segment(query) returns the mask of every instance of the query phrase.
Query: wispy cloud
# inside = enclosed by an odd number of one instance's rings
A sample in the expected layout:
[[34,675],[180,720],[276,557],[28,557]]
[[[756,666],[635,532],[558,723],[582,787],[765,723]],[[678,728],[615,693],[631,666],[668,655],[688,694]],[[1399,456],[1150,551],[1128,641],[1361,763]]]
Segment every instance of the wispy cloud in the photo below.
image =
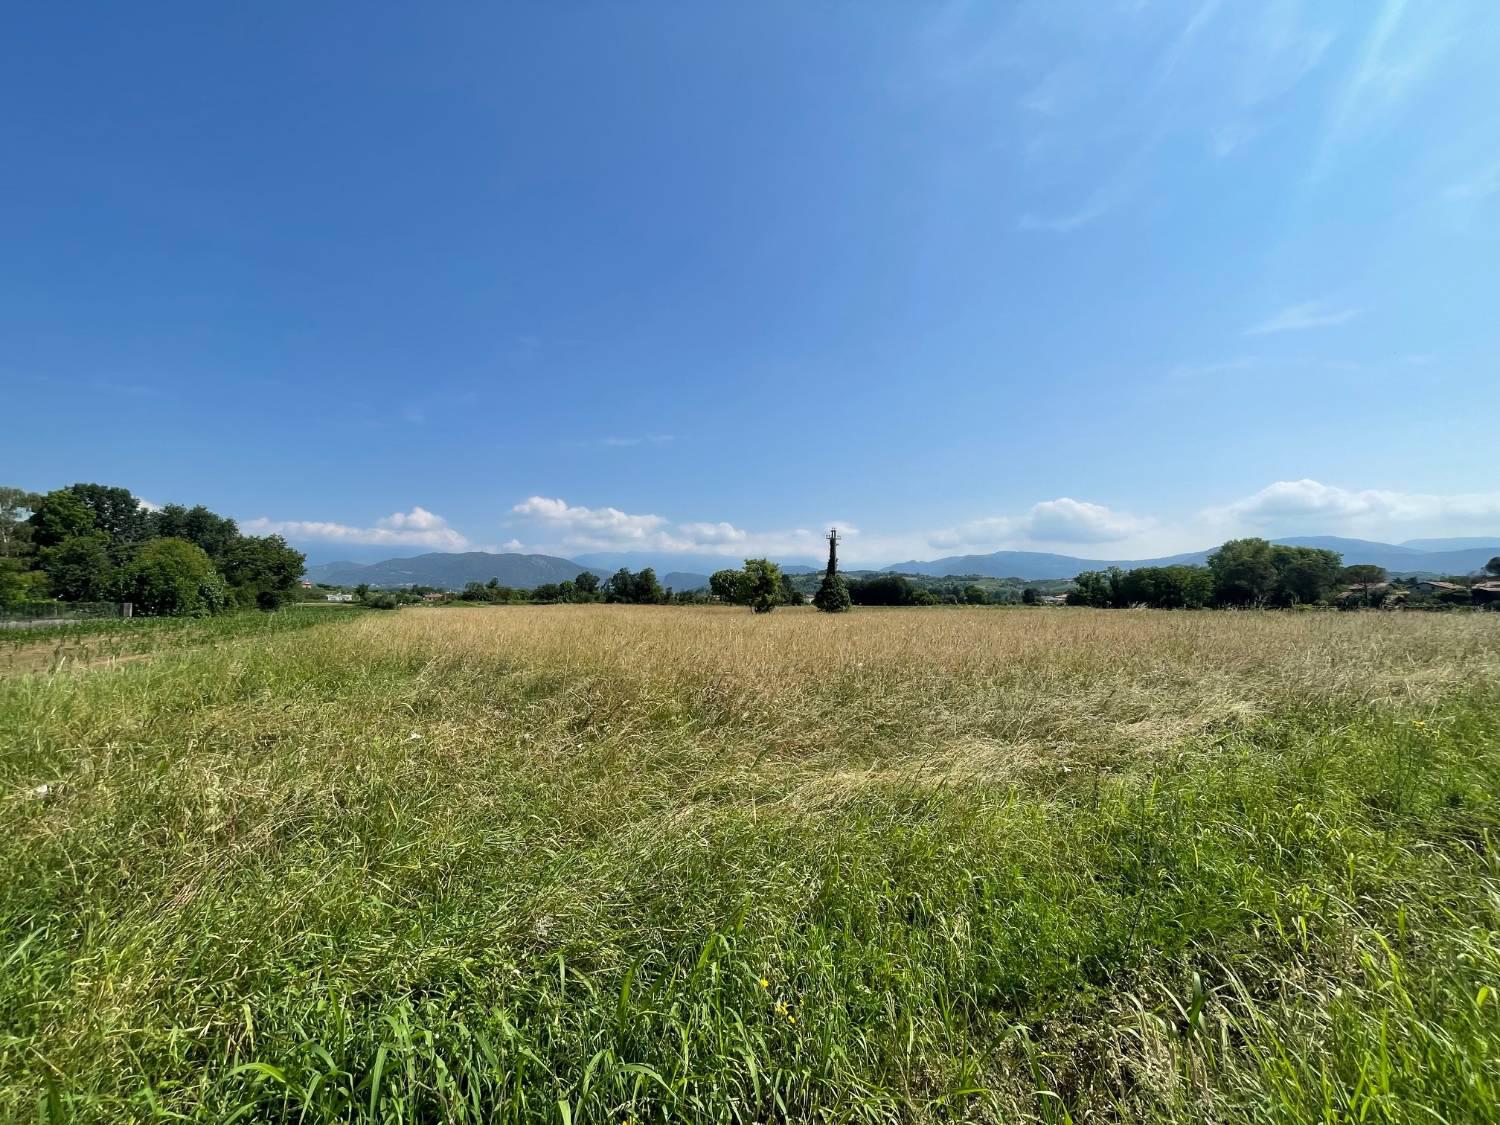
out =
[[1157,88],[1166,83],[1173,75],[1202,29],[1208,24],[1220,6],[1221,0],[1203,0],[1175,37],[1164,53],[1157,67],[1155,82]]
[[613,435],[595,439],[577,440],[570,440],[562,443],[565,448],[577,449],[596,448],[630,448],[650,446],[663,446],[676,441],[675,436],[670,434],[649,434],[636,436]]
[[1324,301],[1311,301],[1286,307],[1265,320],[1244,330],[1246,336],[1258,336],[1337,326],[1350,322],[1360,316],[1363,309],[1331,306]]
[[1165,134],[1164,127],[1159,127],[1133,149],[1109,179],[1094,191],[1078,209],[1054,216],[1041,216],[1033,212],[1024,213],[1016,224],[1017,231],[1067,234],[1093,223],[1115,208],[1124,200],[1139,177],[1144,163]]
[[1025,214],[1017,221],[1016,230],[1023,232],[1043,232],[1067,234],[1086,226],[1105,215],[1111,208],[1114,201],[1101,195],[1097,195],[1081,208],[1071,213],[1049,217],[1038,216],[1030,213]]
[[624,437],[612,436],[604,438],[599,444],[610,447],[630,447],[646,445],[662,445],[670,443],[674,440],[674,435],[658,434],[652,434],[638,437]]
[[1176,379],[1185,379],[1204,378],[1241,372],[1254,368],[1259,362],[1256,357],[1242,356],[1231,359],[1194,364],[1190,363],[1179,364],[1168,371],[1168,377]]
[[1444,192],[1444,197],[1450,201],[1461,202],[1473,202],[1486,199],[1500,192],[1500,159],[1498,159],[1466,178],[1450,185]]
[[1334,96],[1312,170],[1312,179],[1321,179],[1331,167],[1337,151],[1352,138],[1401,106],[1432,72],[1452,41],[1448,28],[1432,5],[1422,4],[1418,18],[1404,23],[1409,0],[1385,0],[1371,26],[1354,68]]

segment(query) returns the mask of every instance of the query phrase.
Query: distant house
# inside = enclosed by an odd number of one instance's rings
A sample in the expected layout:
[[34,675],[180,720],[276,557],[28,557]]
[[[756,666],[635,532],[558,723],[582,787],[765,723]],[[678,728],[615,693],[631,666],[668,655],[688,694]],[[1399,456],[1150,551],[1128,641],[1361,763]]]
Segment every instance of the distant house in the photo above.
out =
[[312,589],[314,584],[310,580],[302,579],[299,583],[300,587],[304,589]]
[[441,592],[431,592],[422,595],[422,600],[426,602],[438,602],[446,600],[447,595]]
[[1471,588],[1471,596],[1474,604],[1489,604],[1500,603],[1500,580],[1475,583]]
[[355,601],[355,595],[348,593],[331,593],[325,595],[325,601],[332,603],[349,603]]
[[1463,592],[1469,588],[1456,583],[1437,580],[1422,580],[1416,583],[1418,589],[1424,592],[1454,591]]

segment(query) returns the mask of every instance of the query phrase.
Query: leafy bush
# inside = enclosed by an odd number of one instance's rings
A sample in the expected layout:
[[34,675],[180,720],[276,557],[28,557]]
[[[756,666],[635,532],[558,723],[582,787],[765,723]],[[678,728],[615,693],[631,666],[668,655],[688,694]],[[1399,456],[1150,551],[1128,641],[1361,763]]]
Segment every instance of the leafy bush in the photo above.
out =
[[134,603],[136,612],[149,616],[205,616],[223,612],[230,604],[227,585],[203,549],[182,539],[165,538],[148,541],[140,546],[122,573],[120,587],[124,600]]

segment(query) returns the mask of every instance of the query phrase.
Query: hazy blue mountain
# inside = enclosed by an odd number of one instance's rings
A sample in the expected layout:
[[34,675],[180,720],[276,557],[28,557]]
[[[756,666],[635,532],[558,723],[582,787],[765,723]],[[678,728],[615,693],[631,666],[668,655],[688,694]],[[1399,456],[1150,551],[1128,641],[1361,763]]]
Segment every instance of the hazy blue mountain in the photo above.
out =
[[1422,551],[1435,552],[1457,551],[1471,548],[1491,550],[1500,550],[1500,535],[1495,536],[1413,539],[1404,541],[1400,546]]
[[[649,567],[655,569],[659,578],[664,572],[675,571],[699,574],[710,574],[723,568],[737,568],[743,565],[744,555],[722,555],[691,553],[675,554],[663,552],[600,552],[576,555],[574,561],[589,569],[607,576],[623,567],[636,571]],[[797,564],[813,564],[816,560],[803,558],[772,561]]]
[[1081,570],[1096,569],[1118,564],[1049,553],[1018,551],[999,551],[987,554],[951,556],[928,561],[911,560],[886,567],[885,571],[933,576],[974,575],[990,577],[1047,578],[1072,578]]
[[[1381,555],[1389,558],[1416,557],[1425,552],[1407,547],[1366,540],[1332,536],[1301,536],[1277,539],[1273,542],[1287,545],[1332,550],[1347,556],[1360,555]],[[1360,558],[1358,562],[1368,561]]]
[[430,549],[422,546],[361,545],[336,543],[323,545],[319,544],[293,543],[294,547],[304,553],[307,567],[327,565],[366,564],[387,561],[398,558],[408,558],[430,553]]
[[1468,574],[1482,569],[1490,558],[1500,555],[1500,542],[1482,548],[1440,552],[1420,553],[1402,562],[1385,563],[1375,559],[1346,559],[1346,563],[1370,561],[1397,573],[1409,573],[1451,575]]
[[[1139,560],[1089,559],[1040,552],[1002,551],[979,555],[952,556],[929,561],[910,560],[887,567],[886,571],[939,576],[976,575],[1001,578],[1046,579],[1071,578],[1083,570],[1103,569],[1114,565],[1126,569],[1146,566],[1203,565],[1213,548],[1160,558]],[[1500,553],[1500,539],[1489,545],[1444,551],[1423,551],[1404,546],[1331,536],[1310,536],[1274,540],[1282,544],[1334,550],[1343,556],[1345,565],[1374,564],[1398,574],[1463,574],[1479,569],[1492,557]]]
[[[725,556],[640,553],[600,553],[581,555],[575,561],[547,555],[472,553],[432,553],[365,564],[345,561],[308,567],[307,576],[312,581],[348,585],[363,583],[385,587],[416,584],[459,590],[470,581],[486,582],[493,577],[504,585],[523,588],[574,578],[586,568],[606,579],[622,566],[636,572],[648,566],[656,570],[661,584],[681,591],[705,588],[712,571],[739,565],[739,560]],[[1092,559],[1043,552],[1007,551],[901,562],[883,570],[936,577],[967,575],[1028,580],[1071,579],[1084,569],[1204,564],[1212,549],[1142,560]],[[1307,536],[1275,540],[1282,544],[1330,549],[1341,554],[1346,565],[1365,563],[1381,566],[1396,574],[1463,574],[1480,570],[1490,558],[1500,555],[1500,539],[1419,540],[1400,545],[1331,536]],[[799,561],[781,564],[790,575],[821,572],[822,566]],[[1416,542],[1440,543],[1445,549],[1424,551],[1411,545]],[[1448,543],[1468,545],[1448,550]]]
[[1500,539],[1478,542],[1482,545],[1456,549],[1426,550],[1416,549],[1407,544],[1397,545],[1333,537],[1300,537],[1276,541],[1293,545],[1322,547],[1342,553],[1346,565],[1369,564],[1381,566],[1394,573],[1462,574],[1482,568],[1488,559],[1500,553]]
[[306,576],[310,581],[342,585],[367,584],[380,587],[402,586],[415,584],[456,590],[473,581],[486,582],[495,577],[504,586],[527,588],[574,578],[586,568],[564,558],[531,554],[497,554],[482,552],[462,553],[433,553],[372,563],[337,562],[307,568]]

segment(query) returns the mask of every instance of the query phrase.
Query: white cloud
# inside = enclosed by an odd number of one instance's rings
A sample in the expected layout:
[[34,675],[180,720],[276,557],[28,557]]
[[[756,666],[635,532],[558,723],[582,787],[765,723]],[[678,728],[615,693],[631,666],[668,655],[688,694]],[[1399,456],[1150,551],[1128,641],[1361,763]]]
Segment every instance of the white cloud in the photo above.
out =
[[988,517],[969,521],[956,527],[932,532],[925,537],[932,546],[942,548],[996,549],[1005,546],[1035,545],[1039,543],[1066,544],[1100,543],[1123,540],[1150,527],[1152,522],[1097,504],[1063,497],[1035,504],[1025,515]]
[[596,541],[613,545],[644,543],[661,533],[668,522],[664,517],[653,515],[632,515],[612,507],[592,508],[568,505],[565,500],[534,496],[512,507],[512,513],[562,534],[566,541],[591,542]]
[[1025,533],[1028,539],[1057,542],[1103,542],[1123,539],[1143,529],[1144,521],[1123,513],[1115,512],[1105,506],[1064,497],[1034,505],[1024,522]]
[[425,546],[447,551],[461,551],[469,548],[470,542],[464,535],[449,526],[442,517],[418,506],[407,512],[398,512],[378,520],[374,527],[360,527],[326,521],[277,520],[261,517],[241,522],[241,530],[255,535],[278,534],[295,541],[314,540],[368,545]]
[[1266,320],[1247,329],[1245,334],[1252,336],[1273,334],[1342,325],[1351,321],[1361,315],[1362,309],[1333,307],[1323,301],[1310,301],[1284,308]]
[[[572,505],[561,499],[534,496],[512,507],[512,515],[537,530],[537,539],[526,549],[552,552],[629,551],[712,554],[731,559],[763,555],[788,556],[817,556],[823,549],[823,531],[803,528],[753,532],[724,521],[697,521],[675,522],[656,514],[632,514],[613,507],[592,508]],[[847,539],[858,535],[857,529],[845,523],[837,524]]]
[[1313,525],[1326,529],[1356,526],[1374,531],[1395,525],[1419,522],[1450,525],[1500,519],[1500,492],[1455,494],[1425,494],[1386,490],[1354,490],[1309,479],[1276,482],[1245,498],[1206,513],[1213,521],[1268,528],[1301,528]]
[[414,506],[410,513],[395,513],[376,522],[378,527],[397,530],[406,529],[420,531],[440,529],[446,526],[446,520],[418,506]]

